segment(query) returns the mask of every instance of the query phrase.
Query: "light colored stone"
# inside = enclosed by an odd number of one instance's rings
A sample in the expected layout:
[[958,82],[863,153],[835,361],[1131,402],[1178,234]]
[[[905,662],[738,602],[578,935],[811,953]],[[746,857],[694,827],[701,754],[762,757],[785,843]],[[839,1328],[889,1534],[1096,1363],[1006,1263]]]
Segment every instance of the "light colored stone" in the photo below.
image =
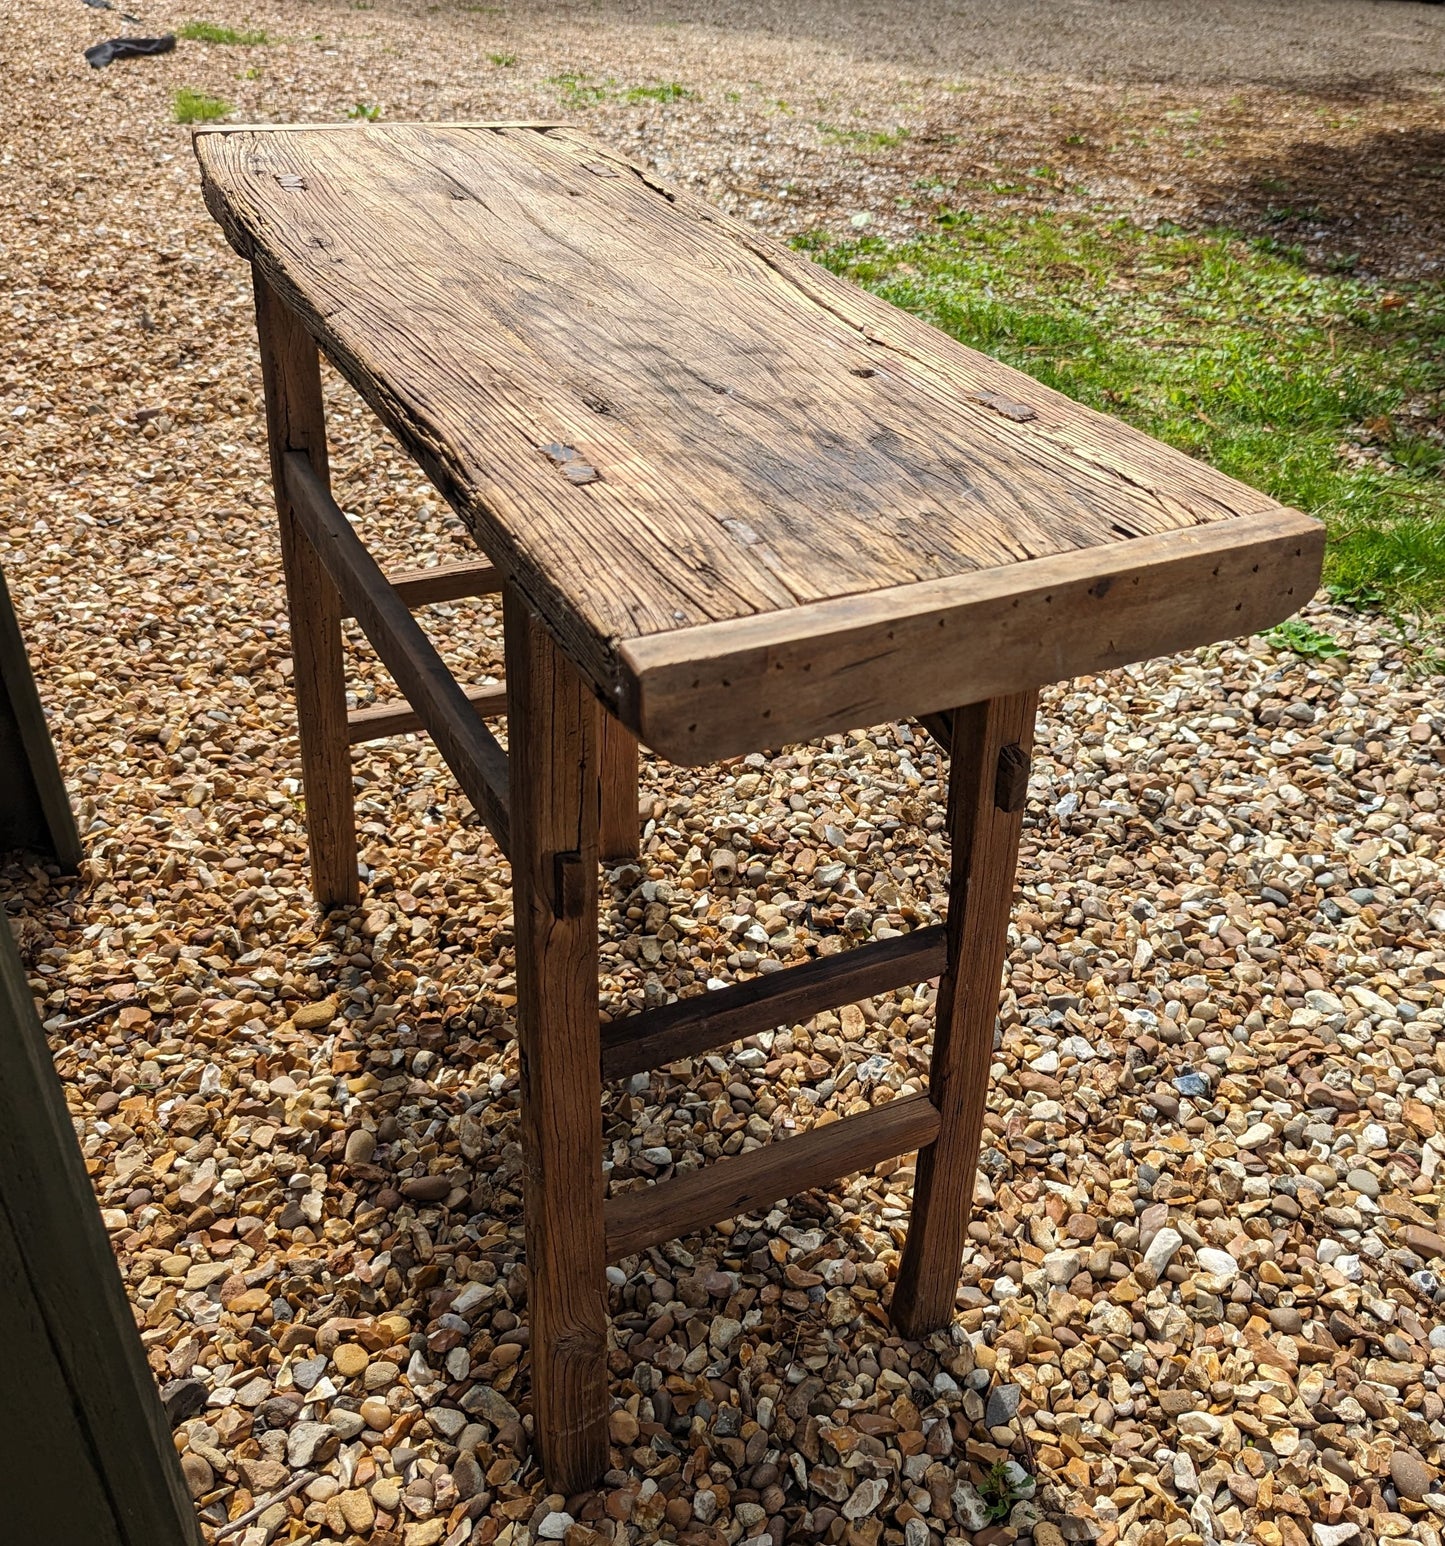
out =
[[370,1361],[370,1356],[363,1347],[352,1343],[343,1343],[337,1347],[332,1356],[332,1361],[340,1375],[346,1379],[354,1378],[363,1373]]
[[1239,1265],[1235,1258],[1225,1251],[1206,1247],[1202,1247],[1196,1251],[1196,1261],[1199,1267],[1226,1286],[1234,1282],[1239,1273]]
[[1175,1255],[1183,1244],[1183,1236],[1173,1228],[1165,1227],[1158,1230],[1151,1241],[1141,1264],[1150,1282],[1157,1282],[1162,1276]]

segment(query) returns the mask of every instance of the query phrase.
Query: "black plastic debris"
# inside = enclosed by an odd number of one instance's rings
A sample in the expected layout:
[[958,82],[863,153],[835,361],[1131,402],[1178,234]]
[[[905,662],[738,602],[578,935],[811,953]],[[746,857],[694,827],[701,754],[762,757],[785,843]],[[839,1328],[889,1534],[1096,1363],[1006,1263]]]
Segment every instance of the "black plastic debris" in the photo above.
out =
[[[110,0],[81,0],[84,4],[91,8],[112,11],[116,9]],[[137,25],[141,19],[126,12],[120,12],[122,19],[127,22]]]
[[175,49],[176,39],[174,34],[166,34],[156,38],[134,37],[116,37],[94,45],[85,50],[85,58],[92,68],[99,69],[118,59],[153,56],[167,53]]

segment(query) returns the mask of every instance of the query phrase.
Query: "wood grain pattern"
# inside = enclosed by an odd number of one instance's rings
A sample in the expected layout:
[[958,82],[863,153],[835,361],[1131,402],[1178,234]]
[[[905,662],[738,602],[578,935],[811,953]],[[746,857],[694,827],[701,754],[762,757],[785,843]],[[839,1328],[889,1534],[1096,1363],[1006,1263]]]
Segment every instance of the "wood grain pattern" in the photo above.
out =
[[1315,588],[1323,559],[1324,533],[1320,523],[1289,510],[1102,548],[625,643],[629,681],[621,712],[656,752],[680,763],[699,763],[836,729],[918,716],[1262,629],[1300,607]]
[[132,1314],[7,921],[0,917],[0,1296],[6,1328],[6,1399],[0,1403],[0,1494],[5,1500],[0,1537],[8,1545],[201,1546],[194,1511]]
[[901,1097],[865,1112],[812,1128],[798,1137],[769,1143],[735,1158],[722,1159],[673,1179],[609,1198],[606,1205],[606,1250],[608,1260],[618,1260],[660,1241],[675,1238],[740,1213],[768,1207],[777,1200],[836,1180],[931,1143],[939,1130],[939,1113],[924,1094]]
[[1000,761],[1031,751],[1037,707],[1037,694],[1027,692],[960,709],[954,715],[948,810],[952,857],[948,921],[948,963],[938,989],[929,1094],[942,1119],[938,1137],[919,1153],[912,1214],[892,1303],[893,1321],[906,1336],[919,1337],[951,1323],[962,1254],[972,1208],[974,1176],[988,1093],[994,1034],[1022,819],[1022,804],[1004,810],[997,799]]
[[[396,735],[424,730],[422,718],[406,700],[387,700],[349,711],[347,718],[349,743],[355,745],[385,739]],[[498,717],[506,714],[506,684],[484,684],[461,688],[463,694],[479,717]]]
[[[572,657],[650,745],[677,755],[641,727],[643,654],[622,649],[629,640],[673,644],[704,628],[974,575],[1006,585],[1013,570],[1068,555],[1091,555],[1101,574],[1138,568],[1118,551],[1277,511],[1268,498],[941,335],[569,130],[370,124],[343,131],[197,135],[207,202],[230,238],[300,310],[334,362],[365,395],[468,523],[485,551],[541,611]],[[934,653],[951,689],[925,711],[992,694],[973,688],[978,637]],[[1275,620],[1290,608],[1264,569],[1210,612],[1227,632],[1235,599]],[[1023,423],[997,409],[1000,396],[1033,410]],[[650,710],[666,734],[676,716]],[[776,718],[771,744],[792,728]]]
[[568,1494],[593,1486],[607,1465],[606,1299],[601,1158],[601,1085],[597,1051],[599,706],[524,599],[511,588],[503,594],[514,808],[513,873],[526,1241],[532,1389],[538,1446],[550,1485]]
[[[303,454],[285,453],[281,462],[290,509],[332,582],[410,703],[465,793],[503,851],[510,853],[509,774],[507,754],[481,721],[472,705],[405,604],[392,587]],[[349,745],[349,732],[343,715],[343,749]]]
[[600,851],[604,863],[614,865],[637,858],[640,851],[641,829],[639,801],[640,749],[636,735],[611,714],[604,716],[601,731],[600,773]]
[[934,977],[946,963],[945,931],[942,925],[918,929],[900,938],[870,944],[615,1020],[602,1028],[602,1069],[605,1079],[619,1079],[716,1048],[780,1025],[799,1023],[824,1010]]
[[304,457],[321,487],[329,489],[325,417],[316,344],[257,268],[252,271],[266,411],[269,454],[286,581],[313,894],[321,909],[355,906],[360,896],[341,628],[341,602],[338,590],[302,529],[284,475],[285,458],[294,452]]
[[387,580],[405,603],[413,608],[433,603],[499,593],[502,587],[502,575],[492,565],[483,561],[462,561],[388,573]]

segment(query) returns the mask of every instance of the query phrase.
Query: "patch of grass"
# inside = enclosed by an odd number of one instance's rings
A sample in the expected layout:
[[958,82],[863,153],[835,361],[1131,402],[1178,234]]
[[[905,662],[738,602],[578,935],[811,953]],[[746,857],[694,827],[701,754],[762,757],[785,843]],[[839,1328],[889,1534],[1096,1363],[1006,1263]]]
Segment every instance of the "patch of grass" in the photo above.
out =
[[934,216],[941,233],[894,245],[867,236],[841,243],[804,239],[826,265],[1079,401],[1123,419],[1288,504],[1324,518],[1330,533],[1325,580],[1338,599],[1400,613],[1445,617],[1445,441],[1438,426],[1445,411],[1445,284],[1395,288],[1345,272],[1311,272],[1292,254],[1224,232],[1195,233],[1073,216],[980,215],[941,207]]
[[996,1523],[1008,1519],[1016,1503],[1032,1495],[1034,1489],[1028,1476],[1014,1463],[1004,1462],[991,1465],[976,1489],[986,1506],[989,1519]]
[[669,102],[681,100],[696,100],[698,94],[676,82],[665,82],[648,85],[636,86],[627,89],[624,95],[626,101],[633,103],[646,100]]
[[270,41],[265,30],[239,31],[207,21],[190,21],[177,29],[177,36],[182,39],[220,45],[243,46],[257,46],[266,44]]
[[187,88],[181,88],[173,94],[173,111],[176,122],[183,124],[214,121],[223,117],[231,111],[231,104],[222,99]]
[[346,111],[348,119],[372,122],[381,118],[381,106],[362,102],[358,102]]
[[575,106],[599,102],[615,95],[615,82],[610,78],[605,82],[594,81],[591,77],[571,72],[565,72],[547,79],[547,84],[552,85],[567,104]]
[[845,129],[820,123],[819,131],[822,138],[838,143],[851,144],[866,148],[883,149],[895,147],[910,138],[911,130],[902,126],[886,131],[873,131],[857,129]]
[[1278,648],[1288,649],[1304,657],[1316,659],[1326,659],[1341,656],[1345,651],[1332,634],[1312,627],[1303,618],[1289,618],[1266,632],[1263,637]]
[[487,56],[491,64],[500,68],[510,67],[516,65],[518,56],[514,53],[492,53]]
[[569,105],[584,105],[610,100],[621,100],[631,103],[646,101],[668,102],[698,99],[696,93],[677,82],[662,82],[623,88],[612,76],[601,82],[587,75],[568,72],[548,78],[547,83],[553,86]]

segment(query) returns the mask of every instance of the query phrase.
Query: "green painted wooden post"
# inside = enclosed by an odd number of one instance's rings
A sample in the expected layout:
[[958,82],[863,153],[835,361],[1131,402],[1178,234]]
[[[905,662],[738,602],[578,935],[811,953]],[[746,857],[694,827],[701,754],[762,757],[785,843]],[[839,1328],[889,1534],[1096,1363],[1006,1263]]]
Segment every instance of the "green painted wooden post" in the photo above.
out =
[[80,840],[4,577],[0,572],[0,851],[23,849],[47,854],[72,873],[79,868],[82,857]]
[[88,1546],[200,1546],[199,1529],[158,1393],[144,1354],[7,919],[0,908],[0,1305],[6,1330],[4,1372],[0,1380],[0,1541],[82,1543]]

